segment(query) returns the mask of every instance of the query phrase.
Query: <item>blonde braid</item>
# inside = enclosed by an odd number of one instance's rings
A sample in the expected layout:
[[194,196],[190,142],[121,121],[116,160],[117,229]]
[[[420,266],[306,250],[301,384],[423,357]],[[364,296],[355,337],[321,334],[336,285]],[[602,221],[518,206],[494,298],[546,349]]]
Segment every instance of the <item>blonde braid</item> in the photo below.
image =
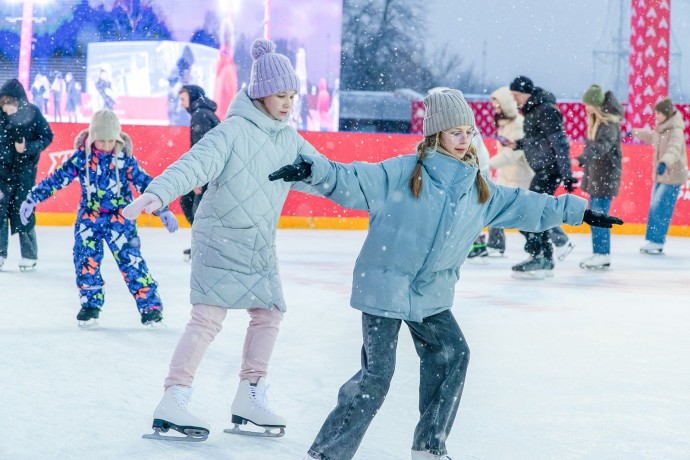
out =
[[418,199],[422,190],[422,164],[427,154],[427,149],[438,145],[439,139],[439,133],[426,137],[416,145],[416,150],[418,157],[417,163],[410,179],[410,187],[413,194]]

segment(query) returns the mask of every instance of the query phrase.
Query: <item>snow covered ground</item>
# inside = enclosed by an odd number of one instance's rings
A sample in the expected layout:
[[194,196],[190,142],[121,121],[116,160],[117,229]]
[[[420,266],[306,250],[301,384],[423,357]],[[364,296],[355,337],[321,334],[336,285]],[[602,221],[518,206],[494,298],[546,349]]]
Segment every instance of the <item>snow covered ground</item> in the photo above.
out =
[[[224,329],[209,350],[197,374],[192,410],[213,425],[208,442],[197,444],[168,443],[141,439],[150,429],[152,413],[161,396],[169,359],[188,318],[188,267],[180,258],[190,236],[188,229],[169,236],[163,229],[142,229],[143,252],[164,297],[167,329],[149,330],[140,327],[138,314],[109,253],[105,258],[106,304],[97,330],[78,330],[75,317],[79,308],[71,260],[72,228],[38,227],[40,261],[37,272],[21,273],[17,270],[18,248],[16,237],[11,240],[10,255],[0,278],[0,459],[209,459],[264,460],[301,459],[334,403],[339,386],[359,368],[360,314],[348,306],[352,267],[365,232],[280,230],[278,240],[285,293],[289,307],[273,360],[270,380],[277,410],[288,418],[287,434],[281,439],[255,439],[222,433],[229,424],[229,406],[234,395],[247,315],[240,311],[229,314]],[[690,459],[690,239],[670,238],[664,256],[644,256],[638,253],[641,237],[613,236],[614,266],[610,272],[585,272],[577,263],[591,251],[590,235],[573,235],[577,248],[558,268],[555,278],[540,282],[511,280],[509,266],[523,259],[521,235],[510,232],[508,258],[491,260],[487,266],[465,265],[453,310],[473,351],[464,395],[448,447],[453,459],[519,460],[562,459]],[[373,422],[357,454],[356,459],[407,459],[417,415],[418,360],[407,331],[403,326],[398,353],[398,367],[388,399]]]

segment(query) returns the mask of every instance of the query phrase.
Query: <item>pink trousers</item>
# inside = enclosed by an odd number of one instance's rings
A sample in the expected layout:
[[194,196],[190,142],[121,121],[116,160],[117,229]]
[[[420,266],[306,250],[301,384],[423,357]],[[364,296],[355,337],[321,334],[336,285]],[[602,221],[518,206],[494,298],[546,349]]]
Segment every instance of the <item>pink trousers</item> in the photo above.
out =
[[[222,324],[229,309],[203,304],[193,304],[190,319],[172,357],[169,370],[169,374],[165,381],[165,388],[175,385],[191,387],[195,373],[208,347],[222,328]],[[251,318],[245,338],[240,376],[240,380],[248,379],[252,383],[256,383],[260,377],[266,377],[268,365],[279,331],[279,325],[283,318],[283,313],[278,309],[251,308],[247,310]]]

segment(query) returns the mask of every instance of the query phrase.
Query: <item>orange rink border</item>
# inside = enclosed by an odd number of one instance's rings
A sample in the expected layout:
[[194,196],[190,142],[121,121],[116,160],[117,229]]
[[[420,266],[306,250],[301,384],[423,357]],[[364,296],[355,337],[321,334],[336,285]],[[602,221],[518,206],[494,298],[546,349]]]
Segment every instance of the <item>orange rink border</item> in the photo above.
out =
[[[278,228],[283,229],[344,230],[366,230],[368,226],[368,217],[350,217],[346,218],[330,217],[308,217],[282,216],[279,221]],[[76,215],[72,213],[38,212],[36,213],[37,225],[42,226],[74,226]],[[625,224],[621,226],[615,226],[612,230],[612,234],[643,235],[646,229],[646,224]],[[138,217],[137,222],[140,227],[164,227],[159,218],[148,215]],[[670,225],[668,236],[690,237],[690,226]],[[563,225],[564,230],[568,233],[590,233],[588,225],[578,226]],[[181,228],[190,228],[188,222],[183,218],[176,216]]]

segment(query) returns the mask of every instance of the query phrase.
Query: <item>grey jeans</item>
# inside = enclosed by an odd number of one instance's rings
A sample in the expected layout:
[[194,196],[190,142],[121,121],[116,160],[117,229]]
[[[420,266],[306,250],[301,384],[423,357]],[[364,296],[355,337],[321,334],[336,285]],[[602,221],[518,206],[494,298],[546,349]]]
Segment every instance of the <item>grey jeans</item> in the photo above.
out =
[[[353,458],[373,418],[383,403],[394,373],[398,335],[402,321],[363,313],[362,318],[363,345],[361,353],[361,369],[340,388],[336,407],[328,416],[309,451],[311,458],[325,460],[345,460]],[[446,455],[445,441],[452,427],[459,405],[469,360],[469,350],[462,333],[451,312],[448,310],[425,319],[420,323],[405,321],[411,333],[420,362],[419,408],[420,418],[415,430],[412,449],[429,452],[436,455]]]

